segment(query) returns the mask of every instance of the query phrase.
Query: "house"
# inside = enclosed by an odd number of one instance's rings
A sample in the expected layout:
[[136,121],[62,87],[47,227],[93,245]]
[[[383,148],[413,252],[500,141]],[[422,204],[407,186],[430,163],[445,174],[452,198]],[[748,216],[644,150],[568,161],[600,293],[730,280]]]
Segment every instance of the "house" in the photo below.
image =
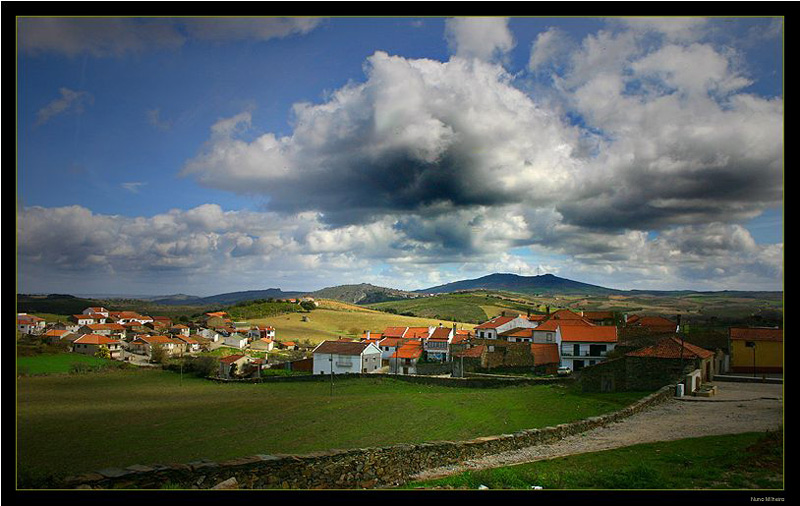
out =
[[653,333],[676,333],[678,330],[678,323],[661,316],[646,316],[632,315],[631,317],[627,317],[624,324],[628,327],[641,329]]
[[610,311],[581,311],[581,315],[583,318],[596,325],[615,325],[615,317],[614,312]]
[[249,357],[243,354],[233,354],[219,359],[219,376],[223,378],[231,378],[240,375],[249,361]]
[[313,374],[322,374],[368,373],[375,371],[381,367],[381,350],[372,343],[355,341],[340,341],[324,341],[312,350],[313,362]]
[[114,336],[121,338],[126,331],[126,327],[117,323],[98,323],[96,324],[90,324],[81,326],[76,333],[81,334],[97,334],[107,336],[107,337]]
[[388,365],[390,357],[395,353],[404,340],[400,337],[385,337],[379,341],[377,345],[382,353],[381,357],[383,365]]
[[83,314],[77,315],[72,315],[68,318],[75,323],[80,327],[81,326],[93,324],[104,323],[107,321],[107,317],[105,316],[94,314],[89,315]]
[[188,336],[180,335],[176,335],[173,340],[177,342],[182,342],[184,347],[185,351],[190,352],[196,352],[200,351],[200,344],[197,340],[192,338]]
[[270,338],[260,338],[253,340],[249,347],[253,350],[264,351],[272,351],[275,347],[275,341]]
[[95,355],[103,345],[108,349],[111,359],[119,359],[122,353],[120,340],[111,339],[105,336],[96,334],[84,334],[73,341],[72,348],[72,352],[88,355]]
[[279,349],[286,350],[296,350],[297,348],[297,343],[293,341],[275,341],[275,342],[279,348]]
[[487,351],[487,345],[478,345],[453,352],[453,376],[458,377],[463,377],[467,371],[475,371],[476,369],[483,368],[483,359]]
[[172,326],[172,319],[166,316],[153,316],[152,319],[152,323],[157,324],[162,328],[168,328]]
[[712,380],[715,373],[714,364],[715,353],[684,341],[674,336],[661,337],[655,344],[627,353],[620,357],[608,360],[582,370],[579,379],[583,391],[607,392],[618,391],[653,390],[678,382],[685,383],[687,393],[696,390],[702,382]]
[[168,336],[160,335],[154,336],[142,335],[137,337],[130,343],[130,350],[135,353],[142,354],[148,356],[152,356],[152,348],[155,346],[160,346],[170,355],[174,355],[179,354],[182,349],[185,349],[184,344],[177,342]]
[[402,338],[405,334],[409,327],[388,327],[383,331],[382,336],[385,338]]
[[109,312],[108,315],[109,318],[117,323],[122,324],[133,322],[137,322],[143,325],[150,322],[155,321],[151,317],[143,315],[133,311],[119,311],[115,312]]
[[246,336],[235,332],[223,337],[223,345],[239,349],[245,349],[249,342],[249,338]]
[[730,372],[756,374],[783,373],[783,329],[777,328],[749,327],[751,328],[733,327],[729,329]]
[[554,343],[540,343],[530,342],[531,352],[534,358],[534,367],[536,371],[545,374],[555,374],[561,363],[558,344]]
[[274,340],[275,338],[275,328],[271,326],[253,326],[248,332],[248,336],[254,339],[259,339],[266,338]]
[[474,330],[475,336],[482,339],[498,339],[499,334],[517,328],[534,328],[538,326],[540,322],[533,321],[522,315],[516,316],[499,316],[491,319],[475,327]]
[[42,318],[24,313],[18,313],[17,318],[17,329],[21,332],[27,334],[37,334],[43,332],[47,322]]
[[170,329],[170,333],[186,337],[190,336],[190,329],[187,325],[179,324],[171,327]]
[[417,363],[423,354],[423,341],[416,339],[403,341],[389,359],[390,372],[394,374],[416,374],[416,367]]
[[87,315],[100,315],[105,317],[109,317],[109,310],[103,307],[89,307],[83,310],[82,314]]
[[449,345],[456,331],[455,324],[452,329],[441,325],[433,329],[428,338],[423,340],[423,348],[427,359],[431,360],[446,361],[450,361],[449,349]]
[[205,339],[207,339],[213,342],[217,342],[221,338],[220,334],[216,331],[212,329],[206,328],[199,328],[196,333],[199,336]]
[[50,326],[51,329],[57,329],[66,330],[69,332],[76,332],[80,327],[77,323],[69,322],[57,321]]
[[51,343],[55,343],[60,342],[64,335],[70,333],[64,329],[50,329],[42,334],[42,337],[46,339]]
[[599,362],[605,360],[608,352],[612,351],[618,340],[617,326],[598,326],[570,325],[558,326],[561,345],[560,351],[561,359],[561,365],[569,367],[574,371],[580,371],[583,367],[594,365]]

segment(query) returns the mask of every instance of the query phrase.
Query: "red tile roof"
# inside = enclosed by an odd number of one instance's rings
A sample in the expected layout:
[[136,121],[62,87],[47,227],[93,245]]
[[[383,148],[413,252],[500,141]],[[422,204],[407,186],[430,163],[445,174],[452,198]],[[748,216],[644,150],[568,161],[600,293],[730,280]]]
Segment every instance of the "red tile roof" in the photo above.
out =
[[475,327],[475,329],[493,329],[505,324],[515,319],[514,317],[502,316],[498,316],[487,321]]
[[348,355],[359,355],[372,343],[364,341],[349,341],[340,340],[336,341],[324,341],[317,346],[314,350],[314,353]]
[[434,339],[449,339],[450,333],[453,329],[446,327],[438,327],[434,329],[434,331],[430,334],[429,338]]
[[453,356],[460,358],[462,357],[467,358],[477,358],[481,357],[486,347],[485,345],[478,345],[465,350],[461,352],[454,353]]
[[415,339],[425,338],[429,337],[429,333],[430,331],[428,327],[409,327],[407,333],[402,337],[407,338],[417,338]]
[[101,345],[116,344],[120,344],[120,341],[111,339],[105,336],[94,334],[85,334],[79,338],[74,341],[74,343],[89,344]]
[[582,316],[567,309],[561,309],[549,315],[549,319],[582,319]]
[[695,358],[700,358],[704,359],[713,356],[713,352],[704,349],[686,342],[681,347],[681,340],[676,337],[667,337],[659,341],[654,345],[627,353],[626,356],[672,359],[684,358],[688,359]]
[[659,316],[641,316],[632,321],[628,319],[628,325],[633,326],[645,327],[657,329],[661,329],[673,331],[677,330],[677,323],[674,322],[666,318]]
[[402,337],[408,328],[409,327],[387,327],[382,334],[385,337]]
[[729,330],[731,339],[734,340],[770,341],[783,341],[783,329],[765,328],[730,328]]
[[558,347],[558,345],[554,343],[550,344],[531,343],[531,351],[534,357],[534,365],[555,364],[560,363],[560,357]]
[[561,327],[561,336],[563,342],[617,342],[618,338],[616,326],[594,326],[568,325]]
[[422,354],[423,350],[421,341],[412,340],[405,343],[393,354],[392,354],[391,358],[406,358],[410,359],[419,358]]

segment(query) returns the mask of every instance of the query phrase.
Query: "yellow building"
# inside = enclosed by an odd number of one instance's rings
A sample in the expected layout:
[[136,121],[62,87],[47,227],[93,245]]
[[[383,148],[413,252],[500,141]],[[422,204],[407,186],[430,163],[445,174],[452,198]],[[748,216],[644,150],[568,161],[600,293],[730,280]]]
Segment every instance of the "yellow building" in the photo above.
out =
[[729,350],[731,356],[730,371],[736,373],[783,373],[783,329],[771,328],[729,328]]

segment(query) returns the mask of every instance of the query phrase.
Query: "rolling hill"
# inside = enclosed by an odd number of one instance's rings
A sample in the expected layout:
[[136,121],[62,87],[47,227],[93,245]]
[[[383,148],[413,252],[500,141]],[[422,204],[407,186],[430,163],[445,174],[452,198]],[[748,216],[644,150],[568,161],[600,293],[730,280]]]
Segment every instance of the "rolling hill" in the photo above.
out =
[[605,295],[623,293],[622,291],[611,289],[558,277],[551,274],[547,274],[536,276],[523,276],[512,274],[501,274],[497,273],[475,279],[459,281],[415,291],[418,293],[437,294],[480,289],[530,294],[555,294]]

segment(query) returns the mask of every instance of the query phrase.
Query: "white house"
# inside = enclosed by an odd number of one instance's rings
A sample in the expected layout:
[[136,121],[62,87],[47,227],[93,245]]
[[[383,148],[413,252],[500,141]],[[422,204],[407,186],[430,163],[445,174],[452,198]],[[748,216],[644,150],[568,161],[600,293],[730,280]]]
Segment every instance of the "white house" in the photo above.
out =
[[89,307],[83,310],[82,314],[87,315],[93,315],[98,314],[107,317],[109,316],[109,310],[103,307]]
[[378,370],[381,366],[381,350],[371,342],[347,341],[323,341],[313,351],[313,374],[327,374],[368,373]]
[[43,331],[46,325],[46,321],[42,318],[33,315],[29,315],[26,313],[18,313],[17,320],[17,327],[19,331],[28,334],[37,334]]
[[98,352],[101,346],[105,346],[109,351],[110,359],[119,359],[121,352],[121,345],[120,341],[108,338],[108,337],[96,334],[85,334],[73,341],[72,348],[74,352],[89,355],[93,355]]
[[574,371],[579,371],[584,367],[594,365],[605,360],[608,353],[613,350],[618,341],[617,326],[596,326],[566,325],[559,328],[561,344],[560,349],[561,365],[570,367]]
[[227,346],[233,347],[239,349],[245,349],[248,344],[248,337],[244,335],[237,333],[233,333],[228,336],[223,337],[223,344]]
[[217,342],[221,337],[219,333],[212,329],[205,328],[197,329],[197,335],[198,335],[213,342]]
[[535,328],[539,325],[539,321],[533,321],[522,315],[516,317],[506,316],[499,316],[491,319],[475,327],[474,332],[475,337],[483,339],[497,339],[499,334],[517,328]]

